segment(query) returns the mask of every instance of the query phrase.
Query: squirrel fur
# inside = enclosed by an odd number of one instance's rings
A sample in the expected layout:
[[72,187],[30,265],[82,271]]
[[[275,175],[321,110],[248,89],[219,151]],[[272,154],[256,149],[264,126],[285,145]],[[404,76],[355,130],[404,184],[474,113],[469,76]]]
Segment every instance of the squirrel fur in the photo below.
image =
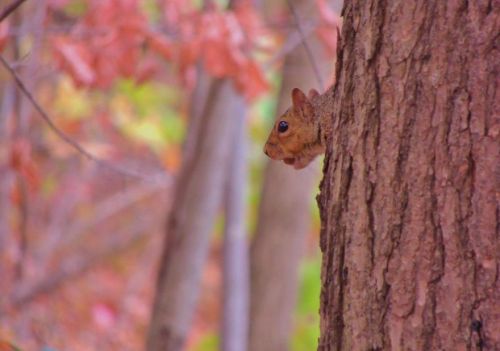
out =
[[291,165],[296,169],[301,169],[305,167],[313,161],[315,157],[325,152],[327,139],[331,126],[331,119],[333,96],[331,96],[332,88],[323,94],[319,94],[316,90],[311,89],[307,97],[299,88],[292,89],[292,106],[282,115],[277,119],[264,147],[264,153],[274,160],[282,160],[286,164]]

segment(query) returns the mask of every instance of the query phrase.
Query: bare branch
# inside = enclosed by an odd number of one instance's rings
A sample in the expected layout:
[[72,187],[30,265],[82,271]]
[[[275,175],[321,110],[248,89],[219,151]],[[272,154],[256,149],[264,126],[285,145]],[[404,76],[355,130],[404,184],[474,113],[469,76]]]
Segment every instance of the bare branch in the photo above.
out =
[[0,22],[1,22],[6,18],[13,12],[23,3],[27,0],[15,0],[9,5],[8,5],[4,8],[0,14]]
[[[269,69],[273,67],[278,61],[283,59],[287,55],[296,49],[303,41],[298,33],[294,33],[287,36],[285,41],[280,50],[276,53],[269,59],[263,64],[264,69]],[[316,22],[311,22],[307,23],[303,30],[305,37],[309,37],[314,30],[318,27],[318,23]]]
[[31,283],[27,283],[16,288],[10,298],[10,304],[14,307],[18,307],[29,302],[40,295],[49,293],[58,288],[61,284],[84,273],[93,267],[101,263],[111,256],[127,249],[134,245],[137,241],[148,236],[152,232],[152,228],[157,228],[157,223],[152,216],[146,216],[141,220],[136,222],[132,227],[128,227],[126,231],[113,236],[96,252],[87,255],[83,255],[75,257],[71,256],[66,262],[62,263],[59,271],[47,275],[35,282]]
[[46,122],[52,131],[58,135],[61,139],[88,159],[96,163],[100,166],[119,174],[131,177],[143,179],[143,180],[154,181],[154,178],[137,172],[119,167],[96,157],[86,150],[78,143],[72,139],[56,126],[50,117],[35,99],[14,69],[10,66],[2,56],[0,56],[0,61],[5,68],[12,76],[18,87],[31,103],[35,109],[40,115],[42,119]]
[[291,0],[287,0],[287,4],[294,18],[296,25],[298,31],[301,37],[302,43],[305,49],[313,69],[319,84],[321,91],[324,91],[324,83],[319,70],[318,66],[311,49],[308,44],[306,40],[306,36],[299,17],[297,13],[295,8],[292,3]]
[[84,221],[77,221],[68,228],[63,226],[53,235],[49,235],[40,249],[37,254],[43,266],[48,264],[50,255],[59,247],[73,243],[76,240],[82,240],[82,236],[88,232],[94,227],[111,217],[133,205],[134,203],[152,195],[162,193],[172,182],[166,178],[163,182],[151,183],[146,183],[140,182],[136,187],[129,187],[125,190],[122,190],[117,193],[112,195],[101,202],[95,205],[93,211],[95,215],[90,220]]

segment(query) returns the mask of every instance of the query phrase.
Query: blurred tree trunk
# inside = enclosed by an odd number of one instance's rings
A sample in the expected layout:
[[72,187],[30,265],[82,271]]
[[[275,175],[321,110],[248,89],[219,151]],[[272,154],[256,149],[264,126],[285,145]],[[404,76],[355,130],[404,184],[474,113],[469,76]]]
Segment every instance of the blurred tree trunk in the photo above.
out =
[[[0,171],[0,262],[8,262],[3,260],[7,253],[5,250],[11,241],[16,241],[18,255],[15,259],[14,279],[23,280],[25,271],[25,265],[28,254],[30,211],[31,206],[28,196],[28,185],[27,180],[8,167],[9,160],[1,160],[4,165]],[[27,34],[33,34],[30,52],[23,59],[23,65],[18,71],[21,75],[31,79],[25,79],[27,87],[32,91],[36,90],[38,79],[37,73],[40,69],[38,62],[41,46],[44,36],[44,23],[47,9],[46,0],[20,6],[22,2],[17,3],[11,2],[0,5],[0,11],[6,15],[11,25],[10,33],[13,37],[6,49],[4,55],[9,57],[12,61],[18,63],[22,58],[21,46]],[[17,145],[23,143],[34,149],[37,144],[36,136],[31,130],[31,105],[17,88],[15,82],[7,78],[0,88],[2,90],[0,112],[0,146],[9,151],[3,154],[3,158],[10,156],[9,152]],[[4,287],[8,288],[10,281],[10,274],[7,267],[1,267],[0,271],[4,271]],[[15,206],[9,195],[13,187],[18,189],[19,199]],[[9,220],[15,210],[17,213],[17,221]]]
[[[298,279],[298,268],[305,244],[305,239],[310,229],[311,203],[318,179],[319,171],[318,161],[302,171],[297,171],[281,162],[269,161],[266,167],[256,233],[253,241],[251,253],[251,297],[249,351],[279,351],[288,349],[292,328],[293,314],[296,302]],[[291,104],[290,93],[295,86],[307,92],[311,87],[321,90],[304,47],[300,45],[285,57],[283,72],[283,80],[279,97],[277,115],[283,113]],[[326,56],[316,39],[312,37],[307,40],[324,78],[331,75],[333,61]],[[304,18],[312,19],[304,9],[312,6],[308,1],[292,1]]]
[[230,155],[235,127],[238,120],[235,116],[244,113],[240,99],[230,81],[213,80],[206,97],[201,121],[196,136],[191,139],[195,144],[193,151],[186,159],[181,170],[171,213],[168,220],[167,237],[161,261],[156,294],[147,344],[148,351],[182,350],[184,346],[199,292],[200,278],[208,250],[214,221],[221,202],[221,197],[227,170],[227,161]]
[[389,0],[383,2],[354,0],[345,3],[341,52],[339,56],[332,123],[333,132],[325,160],[325,173],[319,201],[322,215],[321,247],[323,252],[320,350],[500,350],[500,106],[499,72],[500,68],[500,5],[498,1],[444,1],[436,0],[409,2]]
[[[246,231],[246,201],[247,177],[247,156],[246,152],[247,136],[245,114],[241,112],[240,116],[234,116],[237,120],[233,135],[233,141],[232,150],[228,166],[225,194],[225,225],[223,251],[223,285],[222,304],[223,308],[222,315],[222,351],[244,351],[247,347],[248,332],[249,278],[249,258]],[[244,102],[241,97],[240,100],[242,105],[241,110],[245,111]]]

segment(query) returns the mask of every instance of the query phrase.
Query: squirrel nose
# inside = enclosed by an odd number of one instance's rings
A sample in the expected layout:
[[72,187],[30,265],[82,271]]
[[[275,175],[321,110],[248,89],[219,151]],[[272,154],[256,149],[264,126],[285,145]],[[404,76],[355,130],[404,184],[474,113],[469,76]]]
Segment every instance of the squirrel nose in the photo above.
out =
[[263,150],[265,154],[269,157],[269,154],[267,150],[267,146],[266,148],[265,146]]

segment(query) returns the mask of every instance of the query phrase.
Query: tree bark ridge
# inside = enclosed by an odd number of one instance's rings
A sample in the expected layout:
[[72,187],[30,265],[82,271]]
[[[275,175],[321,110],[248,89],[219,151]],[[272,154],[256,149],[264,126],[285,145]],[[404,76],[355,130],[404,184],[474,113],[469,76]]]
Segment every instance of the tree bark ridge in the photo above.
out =
[[500,248],[499,236],[500,144],[499,41],[500,24],[499,5],[493,2],[421,1],[407,3],[388,1],[349,1],[345,5],[342,40],[338,62],[331,138],[328,147],[319,201],[322,217],[321,247],[323,252],[320,350],[384,350],[388,349],[435,350],[463,350],[500,349],[500,287],[499,278]]

